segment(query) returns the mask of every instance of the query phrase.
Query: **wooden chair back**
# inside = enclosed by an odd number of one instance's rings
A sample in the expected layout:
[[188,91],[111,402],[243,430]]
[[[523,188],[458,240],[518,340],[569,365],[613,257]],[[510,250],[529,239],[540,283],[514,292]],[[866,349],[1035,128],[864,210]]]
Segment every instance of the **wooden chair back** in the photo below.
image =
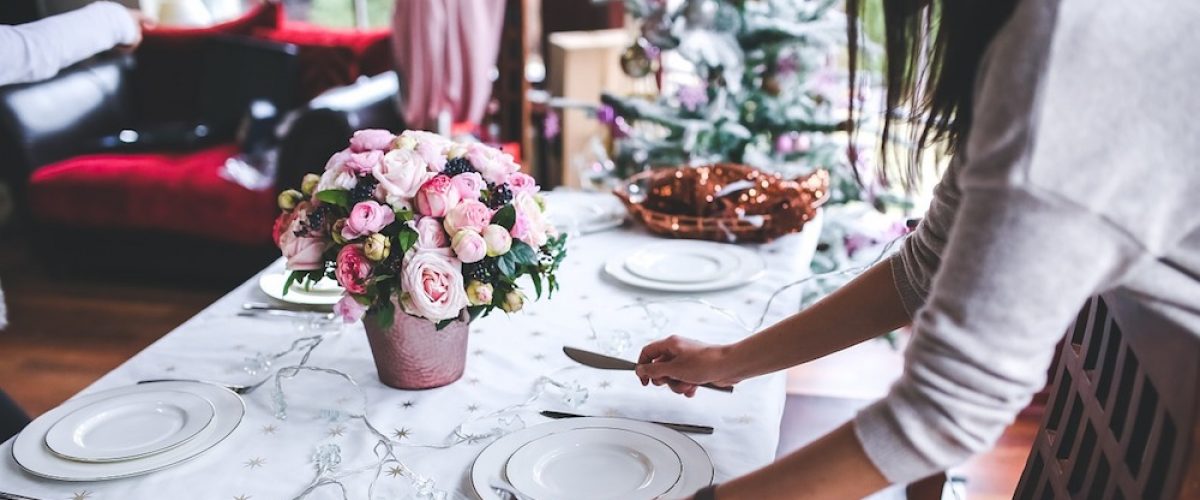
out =
[[1200,498],[1200,462],[1195,451],[1200,445],[1197,409],[1200,375],[1200,341],[1195,333],[1119,294],[1108,294],[1088,300],[1068,332],[1056,369],[1046,411],[1014,498],[1035,500],[1061,498],[1120,499]]

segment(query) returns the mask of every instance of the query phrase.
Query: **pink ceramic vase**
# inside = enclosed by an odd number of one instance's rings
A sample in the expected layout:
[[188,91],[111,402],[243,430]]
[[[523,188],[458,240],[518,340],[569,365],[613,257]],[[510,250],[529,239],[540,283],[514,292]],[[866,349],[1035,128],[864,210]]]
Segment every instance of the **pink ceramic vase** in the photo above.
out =
[[380,380],[386,385],[400,389],[426,389],[444,386],[459,380],[464,372],[468,339],[469,323],[464,316],[438,331],[434,322],[409,315],[396,308],[394,321],[390,327],[384,328],[380,326],[378,318],[370,314],[364,317],[363,321]]

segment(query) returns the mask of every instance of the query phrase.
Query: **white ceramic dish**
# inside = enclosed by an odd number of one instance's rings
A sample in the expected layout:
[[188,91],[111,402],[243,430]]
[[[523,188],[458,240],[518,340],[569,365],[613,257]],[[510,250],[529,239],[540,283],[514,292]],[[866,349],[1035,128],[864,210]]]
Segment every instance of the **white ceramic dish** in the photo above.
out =
[[633,500],[651,500],[665,494],[678,482],[682,473],[682,463],[678,455],[662,441],[638,432],[625,429],[599,428],[580,428],[548,435],[529,442],[514,453],[505,465],[505,473],[509,482],[524,495],[539,499],[569,498],[580,500],[599,500],[613,498]]
[[68,459],[87,462],[110,462],[139,458],[162,452],[180,445],[193,438],[211,423],[215,410],[208,400],[188,392],[156,390],[115,396],[81,407],[52,425],[45,437],[45,444],[55,454]]
[[708,244],[719,245],[737,258],[739,263],[736,268],[725,274],[709,281],[687,282],[669,282],[645,278],[630,271],[625,265],[627,257],[641,250],[640,248],[613,256],[605,263],[604,270],[607,275],[620,283],[649,290],[668,292],[702,292],[722,290],[745,285],[754,282],[766,274],[766,264],[762,257],[753,251],[739,246],[714,243]]
[[644,246],[629,254],[625,261],[625,268],[635,275],[649,280],[672,283],[695,283],[716,281],[732,273],[737,272],[741,264],[741,260],[737,254],[730,250],[729,245],[693,240],[673,240]]
[[589,234],[619,227],[623,224],[628,212],[618,198],[610,193],[589,192],[560,189],[543,194],[547,202],[546,215],[548,220],[562,231],[577,231],[582,234]]
[[506,465],[512,455],[528,443],[549,435],[577,429],[622,429],[640,433],[658,440],[667,445],[679,458],[682,472],[677,482],[661,498],[682,498],[711,483],[715,473],[712,462],[706,451],[694,440],[676,431],[651,423],[628,419],[599,417],[582,417],[551,421],[515,432],[500,438],[488,445],[475,459],[470,472],[470,483],[477,497],[483,500],[505,500],[491,489],[490,483],[493,478],[504,477]]
[[259,285],[261,290],[270,297],[279,301],[293,304],[304,305],[333,306],[341,299],[343,289],[334,282],[331,287],[327,282],[332,280],[324,279],[317,283],[309,290],[305,290],[302,286],[294,284],[290,287],[287,294],[283,295],[283,288],[290,272],[285,270],[281,272],[264,272],[259,279]]
[[[29,473],[46,478],[64,481],[94,481],[116,479],[141,475],[165,469],[194,458],[220,443],[237,428],[245,413],[245,404],[239,396],[224,387],[200,382],[159,382],[150,384],[133,385],[76,397],[42,415],[32,422],[13,440],[12,455],[15,462]],[[142,458],[118,462],[88,463],[68,460],[53,454],[44,446],[45,434],[55,422],[78,409],[102,400],[127,394],[167,390],[192,393],[209,401],[215,410],[212,422],[194,438],[172,449]]]

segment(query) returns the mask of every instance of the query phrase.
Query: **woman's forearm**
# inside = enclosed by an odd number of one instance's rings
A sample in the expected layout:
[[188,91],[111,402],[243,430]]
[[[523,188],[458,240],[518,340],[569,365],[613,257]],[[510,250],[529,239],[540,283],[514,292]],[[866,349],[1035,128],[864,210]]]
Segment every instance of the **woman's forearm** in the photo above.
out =
[[847,423],[818,440],[763,468],[719,486],[715,494],[719,500],[753,499],[758,500],[795,500],[823,498],[862,498],[889,485],[888,481],[870,461],[854,433],[853,423]]
[[727,348],[728,364],[737,371],[732,378],[744,379],[776,371],[800,364],[878,336],[910,323],[910,318],[902,303],[893,281],[891,259],[885,259],[819,302]]

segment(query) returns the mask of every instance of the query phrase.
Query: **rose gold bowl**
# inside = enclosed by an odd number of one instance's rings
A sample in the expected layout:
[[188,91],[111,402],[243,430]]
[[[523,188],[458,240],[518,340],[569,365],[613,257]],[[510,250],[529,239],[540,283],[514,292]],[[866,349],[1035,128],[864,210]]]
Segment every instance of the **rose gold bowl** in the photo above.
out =
[[701,239],[725,242],[767,242],[784,235],[800,231],[806,222],[815,217],[817,209],[828,199],[830,178],[827,171],[819,169],[805,177],[791,180],[744,165],[727,163],[708,166],[657,169],[633,175],[613,191],[626,205],[630,213],[653,233],[676,238]]

